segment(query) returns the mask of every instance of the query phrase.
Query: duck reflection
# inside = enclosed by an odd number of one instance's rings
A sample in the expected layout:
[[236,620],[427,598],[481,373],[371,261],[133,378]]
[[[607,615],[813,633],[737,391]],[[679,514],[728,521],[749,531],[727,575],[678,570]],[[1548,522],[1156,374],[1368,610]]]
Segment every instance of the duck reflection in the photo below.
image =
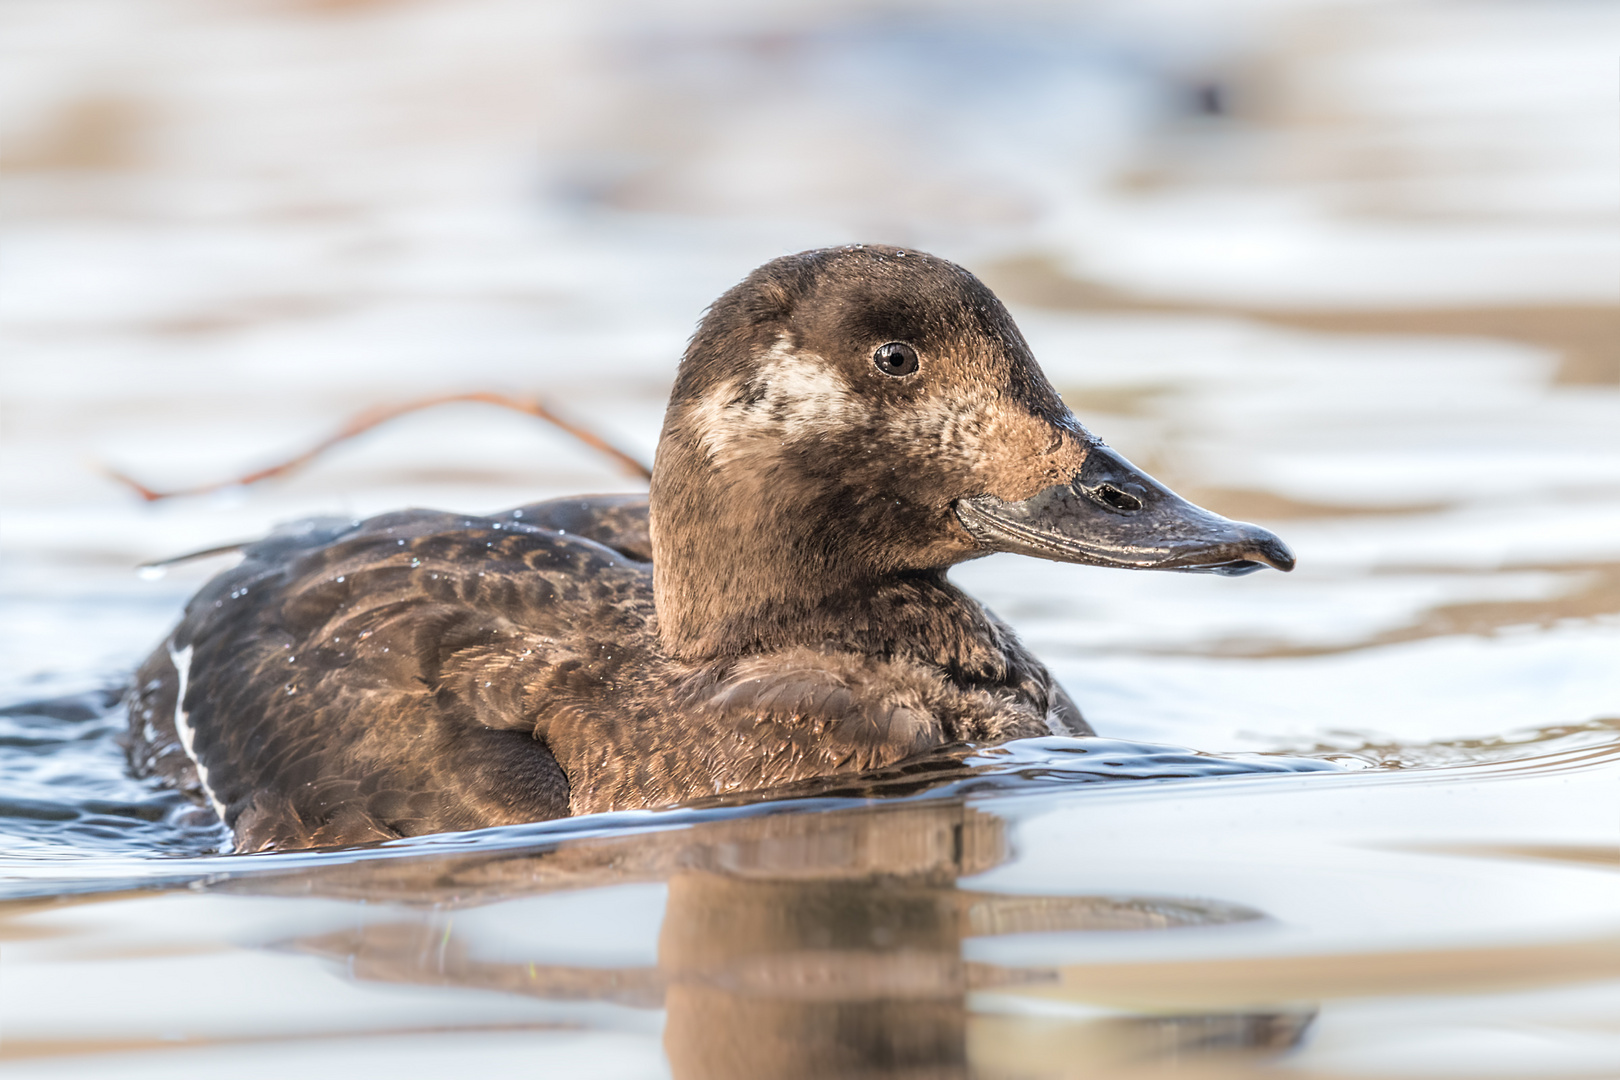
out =
[[[1078,1008],[1072,1017],[996,1007],[1058,980],[1057,970],[976,963],[962,958],[966,938],[1034,932],[1157,931],[1258,920],[1262,913],[1236,905],[1160,898],[1010,895],[959,888],[958,881],[991,869],[1009,855],[1003,821],[950,798],[816,813],[786,813],[712,821],[679,831],[565,842],[545,852],[352,863],[298,878],[297,890],[393,901],[407,917],[283,943],[283,947],[338,960],[355,979],[493,990],[559,1001],[599,1001],[666,1010],[665,1049],[673,1074],[682,1080],[838,1077],[1058,1077],[1155,1071],[1171,1062],[1253,1063],[1297,1044],[1313,1014],[1305,1011],[1145,1017]],[[531,962],[509,948],[490,960],[457,931],[456,912],[537,894],[638,882],[664,882],[667,890],[654,964],[620,967]],[[260,878],[253,890],[279,889]]]

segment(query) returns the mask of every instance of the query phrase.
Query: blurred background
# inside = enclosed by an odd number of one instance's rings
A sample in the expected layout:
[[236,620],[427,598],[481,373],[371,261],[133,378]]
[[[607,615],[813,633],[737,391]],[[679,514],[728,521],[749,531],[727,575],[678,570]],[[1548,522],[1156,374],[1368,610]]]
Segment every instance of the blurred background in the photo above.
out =
[[[1471,735],[1615,712],[1615,614],[1620,611],[1620,331],[1615,65],[1620,9],[1608,3],[1413,2],[535,3],[506,0],[6,0],[0,331],[5,341],[0,588],[6,686],[74,685],[126,671],[211,566],[136,581],[133,563],[252,536],[286,518],[423,504],[482,511],[550,494],[633,486],[592,453],[524,418],[469,404],[401,420],[277,485],[147,506],[98,471],[110,464],[161,488],[226,478],[297,451],[361,408],[454,389],[536,393],[650,459],[673,369],[701,308],[749,269],[785,251],[855,240],[913,244],[966,264],[1007,299],[1058,387],[1094,431],[1197,500],[1279,529],[1301,553],[1301,573],[1229,583],[993,558],[961,571],[1070,678],[1093,684],[1089,708],[1112,730],[1185,742],[1257,729],[1296,741],[1332,730]],[[1136,690],[1146,661],[1155,679],[1248,682],[1225,722]],[[1292,682],[1209,657],[1304,657],[1341,690],[1302,717]],[[1369,720],[1368,664],[1411,689],[1412,715]]]
[[[37,898],[0,908],[0,1059],[21,1075],[170,1076],[181,1063],[234,1076],[459,1073],[469,1062],[600,1076],[765,1076],[834,1075],[825,1009],[842,1009],[876,1077],[931,1031],[956,1076],[1156,1075],[1179,1062],[1215,1078],[1281,1068],[1298,1076],[1603,1076],[1620,1068],[1612,757],[1620,743],[1620,5],[1600,0],[780,0],[0,0],[0,894]],[[704,306],[756,265],[785,252],[852,241],[910,244],[966,264],[1005,298],[1056,386],[1090,429],[1194,500],[1277,530],[1299,553],[1298,571],[1241,578],[1132,574],[997,555],[952,571],[1045,658],[1103,735],[1224,751],[1323,756],[1366,775],[1156,785],[774,817],[615,837],[559,856],[484,865],[511,838],[470,839],[468,867],[330,856],[195,860],[221,841],[180,799],[125,776],[114,702],[6,710],[20,700],[118,687],[218,561],[138,576],[140,562],[254,537],[282,520],[422,505],[477,512],[568,493],[636,488],[599,456],[529,418],[479,405],[451,405],[376,429],[279,482],[147,505],[103,473],[111,465],[161,489],[234,477],[302,450],[363,409],[451,391],[536,394],[650,461],[675,365]],[[210,884],[56,907],[38,898],[156,880]],[[752,1002],[817,989],[764,1026]],[[1005,766],[1051,771],[1061,755],[1038,747]],[[734,920],[781,909],[780,924],[737,933]]]
[[[0,321],[5,346],[0,587],[6,687],[77,686],[127,670],[211,565],[140,582],[134,563],[255,535],[281,519],[419,504],[478,512],[552,494],[633,486],[597,456],[522,417],[464,405],[396,422],[272,486],[146,506],[97,471],[110,464],[161,488],[221,479],[290,455],[362,408],[450,390],[538,393],[650,459],[674,366],[703,306],[754,266],[783,252],[850,241],[909,243],[965,263],[1009,301],[1047,370],[1084,422],[1141,464],[1219,510],[1276,527],[1301,553],[1301,571],[1233,582],[1119,574],[998,557],[960,571],[1069,677],[1092,684],[1087,706],[1112,731],[1228,748],[1256,730],[1297,742],[1340,728],[1400,737],[1486,733],[1613,714],[1620,583],[1620,348],[1615,46],[1620,8],[1608,3],[1249,0],[938,3],[517,2],[513,0],[6,0],[1,133],[5,205]],[[1230,715],[1140,692],[1145,657],[1155,680],[1243,684]],[[1335,691],[1301,717],[1288,667],[1206,663],[1209,658],[1292,657]],[[1370,666],[1411,688],[1409,709],[1367,696]]]

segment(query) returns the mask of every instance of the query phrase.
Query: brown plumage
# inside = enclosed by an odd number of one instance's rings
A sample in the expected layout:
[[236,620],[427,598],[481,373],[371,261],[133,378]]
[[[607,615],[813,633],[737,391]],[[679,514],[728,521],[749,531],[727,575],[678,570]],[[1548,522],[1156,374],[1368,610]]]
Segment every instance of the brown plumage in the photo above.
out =
[[1108,565],[1235,572],[1293,561],[1271,534],[1190,507],[1097,442],[1061,404],[1001,303],[964,269],[913,250],[864,246],[801,253],[765,265],[713,304],[688,349],[671,396],[649,495],[560,499],[485,518],[410,510],[367,520],[302,522],[254,545],[192,600],[178,628],[142,667],[130,692],[131,759],[138,772],[161,775],[216,806],[243,850],[341,844],[643,806],[881,767],[944,745],[1089,731],[1066,696],[1005,625],[945,579],[949,565],[998,549]]

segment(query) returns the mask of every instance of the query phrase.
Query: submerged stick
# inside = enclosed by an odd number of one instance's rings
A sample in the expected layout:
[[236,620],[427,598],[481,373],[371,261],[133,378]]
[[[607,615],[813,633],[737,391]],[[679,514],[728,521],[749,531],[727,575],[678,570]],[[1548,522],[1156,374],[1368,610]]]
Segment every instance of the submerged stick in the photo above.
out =
[[308,464],[331,448],[403,415],[440,405],[454,403],[481,403],[517,411],[550,423],[586,445],[610,458],[626,473],[641,479],[650,479],[651,471],[645,464],[587,428],[558,416],[537,399],[523,399],[490,392],[473,392],[435,396],[399,405],[374,408],[354,417],[337,432],[290,459],[238,477],[188,488],[161,491],[151,488],[120,471],[104,466],[101,470],[112,479],[130,488],[145,501],[153,502],[171,498],[208,494],[232,487],[246,486],[292,472]]

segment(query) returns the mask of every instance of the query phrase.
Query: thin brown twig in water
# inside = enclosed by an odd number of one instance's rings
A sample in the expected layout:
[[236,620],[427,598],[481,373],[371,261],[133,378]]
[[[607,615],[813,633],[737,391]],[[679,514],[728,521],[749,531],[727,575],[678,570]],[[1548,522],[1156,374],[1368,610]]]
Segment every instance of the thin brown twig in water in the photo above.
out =
[[374,408],[356,416],[338,431],[307,450],[287,460],[238,477],[188,488],[165,491],[156,490],[115,469],[102,467],[106,475],[130,488],[144,500],[150,502],[172,498],[207,494],[232,487],[245,486],[290,473],[309,463],[331,448],[403,415],[440,405],[454,403],[482,403],[521,412],[549,423],[610,458],[625,472],[641,479],[650,479],[651,473],[646,465],[590,430],[557,415],[538,400],[517,398],[489,391],[435,396],[399,405]]

